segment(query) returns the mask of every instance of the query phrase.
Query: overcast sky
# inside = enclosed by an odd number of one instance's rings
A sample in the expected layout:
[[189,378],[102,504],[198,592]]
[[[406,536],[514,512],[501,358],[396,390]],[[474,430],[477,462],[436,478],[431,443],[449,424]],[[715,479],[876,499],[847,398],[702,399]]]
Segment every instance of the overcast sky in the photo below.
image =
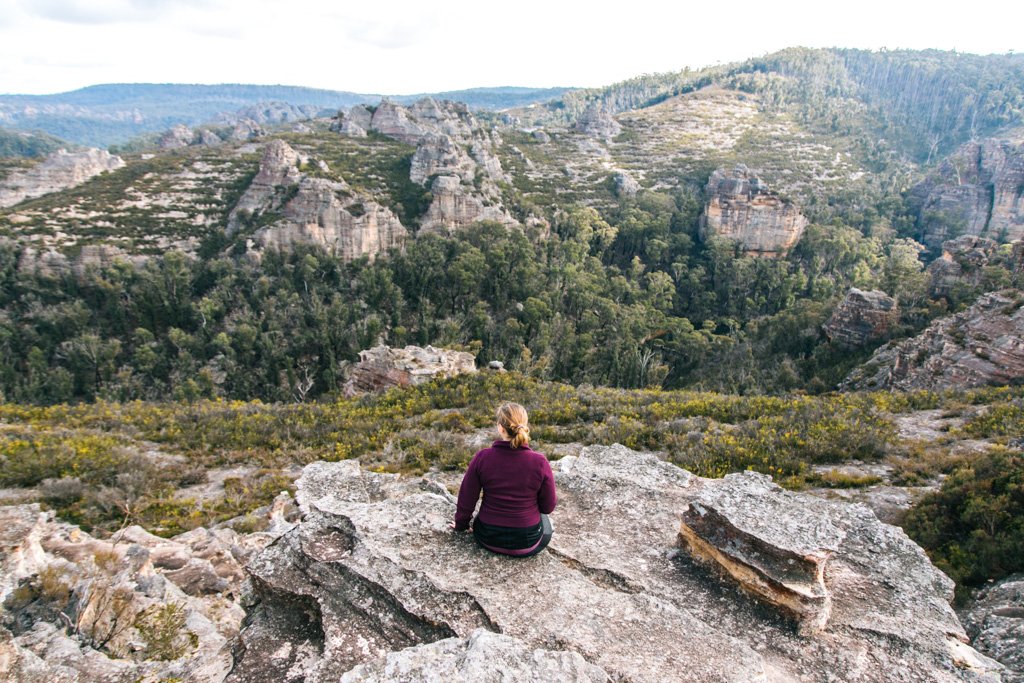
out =
[[832,3],[785,0],[702,2],[663,0],[620,0],[614,3],[513,0],[499,3],[482,0],[366,0],[357,3],[337,0],[0,0],[0,93],[54,93],[99,83],[151,82],[288,84],[367,93],[404,94],[485,86],[599,86],[641,74],[740,60],[790,46],[941,49],[982,54],[1024,51],[1024,4],[1017,0],[958,2],[861,1]]

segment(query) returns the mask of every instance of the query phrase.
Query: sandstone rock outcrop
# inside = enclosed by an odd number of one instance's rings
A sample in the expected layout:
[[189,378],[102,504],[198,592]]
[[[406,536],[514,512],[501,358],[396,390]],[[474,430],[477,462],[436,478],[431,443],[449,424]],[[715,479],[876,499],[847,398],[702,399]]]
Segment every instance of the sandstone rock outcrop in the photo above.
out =
[[799,240],[808,223],[795,204],[782,199],[769,191],[760,179],[741,164],[732,170],[718,169],[710,177],[705,189],[707,199],[700,220],[700,234],[703,239],[716,236],[734,240],[740,244],[745,253],[760,256],[784,256]]
[[575,125],[576,129],[588,135],[605,141],[609,141],[621,132],[621,126],[605,108],[599,104],[595,103],[590,105],[580,116]]
[[424,184],[429,178],[439,175],[454,175],[467,182],[472,182],[476,172],[476,164],[466,151],[450,136],[430,134],[421,140],[411,161],[410,179],[417,184]]
[[548,683],[604,683],[611,680],[601,668],[588,663],[576,652],[554,651],[531,648],[520,640],[480,628],[465,638],[454,637],[389,653],[383,659],[357,666],[341,676],[340,683],[390,683],[401,680],[416,681],[440,681],[456,683],[477,683],[483,681],[534,681]]
[[195,138],[195,132],[190,128],[182,124],[177,124],[160,135],[157,141],[158,148],[162,150],[169,150],[178,149],[192,145]]
[[349,379],[345,387],[345,393],[350,394],[379,391],[395,386],[418,385],[439,376],[448,377],[476,371],[475,360],[473,354],[430,346],[422,347],[410,345],[402,349],[382,345],[359,352],[360,361],[352,366]]
[[930,293],[932,297],[948,297],[958,285],[976,286],[981,283],[984,267],[989,264],[997,252],[999,245],[993,240],[973,235],[965,235],[942,243],[942,256],[931,263],[927,269],[930,276]]
[[93,149],[77,152],[68,152],[62,149],[54,153],[40,163],[26,170],[13,173],[0,182],[0,208],[14,205],[28,199],[70,188],[80,184],[102,173],[118,169],[125,166],[125,162],[119,157],[111,154],[105,150]]
[[[470,536],[449,530],[455,500],[439,482],[363,471],[355,461],[309,464],[299,481],[297,497],[304,520],[249,563],[253,596],[228,682],[247,683],[295,678],[308,681],[359,680],[355,673],[379,676],[428,663],[437,671],[458,671],[488,631],[518,641],[501,645],[520,666],[522,650],[535,650],[526,680],[547,680],[534,667],[549,667],[552,654],[586,680],[666,681],[749,682],[824,681],[997,681],[999,666],[965,645],[966,636],[949,605],[953,585],[899,529],[880,523],[867,509],[784,492],[761,475],[746,473],[706,481],[648,455],[616,446],[592,447],[553,463],[561,502],[552,516],[556,534],[546,552],[525,560],[507,559],[477,548]],[[677,544],[681,515],[699,505],[715,510],[749,538],[762,538],[762,552],[828,550],[822,581],[831,601],[830,617],[817,635],[799,635],[789,619],[716,577]],[[766,569],[774,581],[788,581],[788,565],[785,561]],[[728,537],[711,543],[720,550],[728,549]],[[771,529],[786,529],[781,545]],[[594,667],[584,671],[575,654]]]
[[896,389],[903,390],[963,388],[1019,383],[1024,377],[1024,294],[1020,290],[1011,289],[985,294],[964,312],[938,319],[916,337],[886,344],[878,349],[869,361],[857,368],[844,380],[842,387],[848,389]]
[[899,319],[899,310],[896,300],[879,290],[864,291],[855,287],[850,289],[843,301],[836,308],[823,330],[831,342],[850,348],[859,348],[883,339],[889,334]]
[[298,169],[299,155],[283,140],[273,140],[265,146],[258,173],[229,216],[228,231],[230,235],[255,225],[251,243],[264,248],[287,249],[297,244],[315,244],[349,259],[364,256],[372,257],[390,248],[402,245],[408,233],[391,210],[366,197],[356,194],[342,181],[307,176]]
[[1014,241],[1024,236],[1024,146],[1007,140],[987,139],[968,143],[943,162],[935,172],[911,190],[910,199],[917,213],[924,243],[931,247],[937,247],[945,240],[955,236],[950,232]]
[[418,122],[412,113],[404,107],[385,99],[377,106],[372,115],[370,129],[397,140],[414,145],[428,132],[428,128]]
[[[406,108],[384,99],[376,108],[367,124],[369,129],[416,147],[410,170],[410,180],[423,186],[429,183],[434,197],[430,208],[420,221],[421,230],[450,233],[479,220],[495,220],[510,226],[519,224],[502,205],[501,193],[496,183],[509,180],[494,149],[502,141],[496,132],[486,130],[469,111],[464,103],[437,100],[427,97]],[[339,130],[350,124],[362,126],[370,110],[354,106],[341,120]]]
[[435,178],[431,187],[433,199],[428,211],[421,220],[421,231],[428,232],[449,233],[478,221],[495,221],[510,226],[520,225],[500,204],[488,204],[484,198],[471,191],[463,184],[458,176],[441,175]]
[[961,618],[975,648],[1003,664],[1007,669],[1003,676],[1003,683],[1024,683],[1024,595],[1024,575],[1018,574],[986,586],[979,591],[969,608],[961,613]]
[[[243,537],[228,529],[212,531],[198,529],[170,540],[156,537],[135,526],[125,530],[109,541],[93,538],[76,527],[57,521],[34,505],[0,506],[0,679],[25,683],[60,681],[126,681],[175,679],[214,683],[222,681],[232,665],[229,641],[237,634],[244,613],[229,593],[240,594],[241,568],[252,553],[272,542],[274,534],[262,533]],[[156,631],[144,630],[150,616],[168,608],[179,616],[176,625],[159,632],[164,639],[156,643]]]

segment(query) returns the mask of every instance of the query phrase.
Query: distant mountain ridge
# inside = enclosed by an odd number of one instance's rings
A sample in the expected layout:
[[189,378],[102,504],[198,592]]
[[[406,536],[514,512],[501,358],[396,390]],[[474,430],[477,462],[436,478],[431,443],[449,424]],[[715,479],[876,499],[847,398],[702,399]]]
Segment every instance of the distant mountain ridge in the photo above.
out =
[[197,125],[253,105],[270,102],[283,102],[291,105],[319,107],[326,112],[360,103],[374,103],[385,97],[399,103],[410,103],[427,95],[440,99],[455,99],[477,109],[499,109],[523,106],[562,97],[569,88],[489,87],[446,92],[391,96],[280,85],[218,84],[137,84],[101,84],[63,93],[43,95],[0,94],[0,128],[41,131],[73,143],[103,147],[127,141],[142,134],[166,130],[178,124]]

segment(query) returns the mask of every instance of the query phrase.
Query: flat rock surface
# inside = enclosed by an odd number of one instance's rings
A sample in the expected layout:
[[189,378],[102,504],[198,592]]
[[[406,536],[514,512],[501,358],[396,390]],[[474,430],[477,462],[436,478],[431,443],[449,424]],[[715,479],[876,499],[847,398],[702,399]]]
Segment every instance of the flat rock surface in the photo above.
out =
[[[965,645],[966,635],[949,604],[953,585],[899,529],[881,523],[867,508],[784,492],[760,475],[733,475],[720,480],[701,479],[654,457],[618,446],[588,447],[553,464],[561,502],[552,516],[556,534],[548,550],[532,558],[515,560],[479,550],[469,535],[449,531],[455,500],[442,486],[427,480],[361,471],[357,462],[315,463],[306,467],[296,495],[305,520],[254,558],[248,567],[253,589],[229,681],[335,681],[355,669],[380,676],[400,652],[429,653],[439,670],[457,671],[468,640],[490,631],[516,640],[507,650],[575,654],[616,681],[998,681],[1000,666]],[[791,621],[691,559],[677,541],[681,512],[701,497],[731,503],[722,509],[751,528],[766,515],[782,516],[790,547],[829,545],[831,552],[823,580],[834,604],[826,629],[810,637],[800,635]],[[549,680],[525,672],[515,680]]]

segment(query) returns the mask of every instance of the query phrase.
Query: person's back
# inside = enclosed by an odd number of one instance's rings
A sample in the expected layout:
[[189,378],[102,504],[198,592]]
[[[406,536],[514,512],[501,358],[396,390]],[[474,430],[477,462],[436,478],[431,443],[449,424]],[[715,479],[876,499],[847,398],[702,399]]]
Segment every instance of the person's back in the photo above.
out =
[[547,516],[555,507],[557,500],[552,471],[545,456],[530,449],[528,445],[529,431],[525,409],[517,404],[503,404],[498,411],[498,430],[503,438],[477,453],[470,462],[460,488],[454,528],[459,531],[468,529],[480,492],[484,494],[479,513],[472,525],[475,539],[486,549],[509,555],[528,556],[542,550],[550,539],[552,530]]

